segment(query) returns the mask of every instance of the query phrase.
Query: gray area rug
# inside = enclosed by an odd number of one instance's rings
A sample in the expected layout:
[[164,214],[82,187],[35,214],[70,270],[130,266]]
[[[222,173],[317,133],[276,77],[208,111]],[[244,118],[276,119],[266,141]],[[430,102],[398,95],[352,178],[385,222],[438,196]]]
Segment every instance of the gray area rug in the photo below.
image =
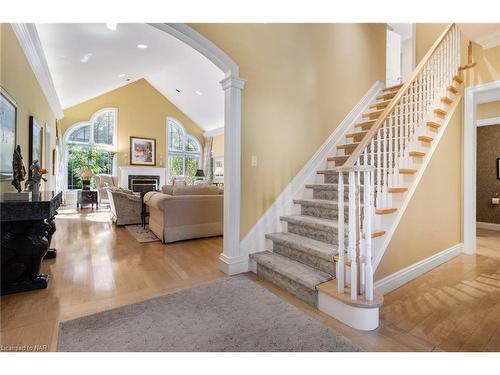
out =
[[160,241],[153,232],[150,231],[148,226],[147,224],[145,230],[140,224],[138,225],[126,225],[125,227],[138,242],[141,243],[155,242]]
[[362,351],[362,349],[322,323],[281,299],[249,279],[245,276],[236,276],[227,279],[104,312],[61,323],[59,331],[58,351],[189,351],[213,352],[240,351],[258,352],[279,351],[319,352]]

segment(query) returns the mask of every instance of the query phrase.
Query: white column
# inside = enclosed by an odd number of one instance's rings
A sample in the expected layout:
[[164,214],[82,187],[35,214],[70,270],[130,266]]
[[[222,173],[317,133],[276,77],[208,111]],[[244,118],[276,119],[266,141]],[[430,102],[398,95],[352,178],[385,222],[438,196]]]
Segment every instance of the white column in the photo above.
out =
[[220,255],[219,262],[220,269],[227,274],[232,275],[248,271],[248,255],[240,253],[240,186],[241,182],[240,175],[241,133],[241,92],[246,81],[238,77],[233,77],[229,76],[220,82],[224,91],[224,202],[224,220],[223,229],[224,233],[223,246],[223,253]]

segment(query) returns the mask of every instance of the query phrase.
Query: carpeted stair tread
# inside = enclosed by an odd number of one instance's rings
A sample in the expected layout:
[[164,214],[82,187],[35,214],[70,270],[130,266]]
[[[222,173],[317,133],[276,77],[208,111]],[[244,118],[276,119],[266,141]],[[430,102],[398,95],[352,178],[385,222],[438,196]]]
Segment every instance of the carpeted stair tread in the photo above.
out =
[[333,261],[333,256],[337,255],[338,251],[336,246],[319,241],[292,233],[284,232],[279,232],[275,233],[266,234],[266,238],[273,241],[275,243],[281,244],[323,259],[329,261]]
[[315,269],[301,263],[275,253],[268,251],[256,253],[250,255],[250,258],[259,264],[272,270],[312,290],[315,290],[316,285],[330,280],[334,277],[326,273]]
[[298,225],[304,225],[316,228],[320,230],[334,230],[338,229],[337,220],[332,220],[303,215],[290,215],[288,216],[281,216],[280,220],[290,223]]

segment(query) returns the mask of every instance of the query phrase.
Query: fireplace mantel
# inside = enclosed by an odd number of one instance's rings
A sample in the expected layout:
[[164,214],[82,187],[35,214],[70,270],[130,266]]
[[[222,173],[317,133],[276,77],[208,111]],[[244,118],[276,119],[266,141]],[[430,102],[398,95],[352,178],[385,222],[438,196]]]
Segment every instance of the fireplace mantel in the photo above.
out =
[[136,166],[123,166],[119,167],[120,173],[120,187],[128,188],[128,175],[156,175],[160,177],[160,187],[166,184],[166,168],[158,167]]

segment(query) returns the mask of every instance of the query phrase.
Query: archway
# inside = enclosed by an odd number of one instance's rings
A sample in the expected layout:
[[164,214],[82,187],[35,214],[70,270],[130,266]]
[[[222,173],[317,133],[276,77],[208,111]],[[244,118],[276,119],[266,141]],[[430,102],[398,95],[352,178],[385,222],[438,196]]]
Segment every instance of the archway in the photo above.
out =
[[223,252],[220,256],[219,261],[220,269],[230,275],[248,271],[248,256],[240,252],[240,190],[241,130],[241,92],[246,81],[239,77],[239,69],[237,64],[224,52],[209,40],[199,33],[185,24],[175,24],[155,23],[150,25],[169,34],[185,43],[200,53],[213,63],[224,73],[225,77],[220,83],[224,92],[224,219],[224,230]]

